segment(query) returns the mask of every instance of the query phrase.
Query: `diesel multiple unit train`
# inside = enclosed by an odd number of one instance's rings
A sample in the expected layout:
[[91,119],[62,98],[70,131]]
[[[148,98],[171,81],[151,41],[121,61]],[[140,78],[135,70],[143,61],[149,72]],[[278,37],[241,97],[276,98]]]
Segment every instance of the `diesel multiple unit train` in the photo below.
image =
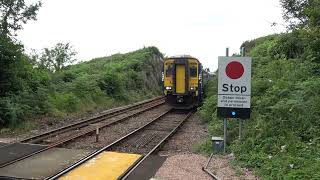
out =
[[202,66],[200,62],[195,57],[189,56],[184,55],[182,56],[175,56],[167,58],[164,60],[162,78],[163,82],[163,93],[166,97],[166,101],[174,108],[179,109],[189,109],[198,106],[202,102],[203,90],[202,75],[203,77],[202,70]]

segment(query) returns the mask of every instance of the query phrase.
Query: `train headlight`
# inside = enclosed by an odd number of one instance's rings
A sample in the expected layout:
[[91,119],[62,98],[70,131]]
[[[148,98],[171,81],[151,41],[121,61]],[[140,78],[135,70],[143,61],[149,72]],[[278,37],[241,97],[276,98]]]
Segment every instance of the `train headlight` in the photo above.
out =
[[192,91],[194,91],[198,88],[196,87],[191,87],[190,90]]
[[168,86],[164,88],[167,90],[171,90],[173,88],[169,86]]

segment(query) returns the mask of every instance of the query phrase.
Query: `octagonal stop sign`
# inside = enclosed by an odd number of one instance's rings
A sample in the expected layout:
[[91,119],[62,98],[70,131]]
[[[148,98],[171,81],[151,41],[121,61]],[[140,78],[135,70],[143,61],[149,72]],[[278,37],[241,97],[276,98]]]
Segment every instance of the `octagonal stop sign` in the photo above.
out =
[[243,119],[250,118],[250,112],[251,90],[251,57],[219,57],[218,66],[218,106],[217,113],[218,117],[231,118],[241,118]]

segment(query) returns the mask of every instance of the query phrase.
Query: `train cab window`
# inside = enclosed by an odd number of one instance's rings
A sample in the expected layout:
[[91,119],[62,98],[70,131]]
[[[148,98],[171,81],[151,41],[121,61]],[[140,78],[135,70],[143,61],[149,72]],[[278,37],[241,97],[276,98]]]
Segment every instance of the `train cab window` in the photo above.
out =
[[195,66],[191,66],[190,69],[190,77],[197,77],[197,67]]
[[172,75],[173,71],[173,65],[169,64],[166,66],[166,68],[165,73],[166,77],[170,77]]

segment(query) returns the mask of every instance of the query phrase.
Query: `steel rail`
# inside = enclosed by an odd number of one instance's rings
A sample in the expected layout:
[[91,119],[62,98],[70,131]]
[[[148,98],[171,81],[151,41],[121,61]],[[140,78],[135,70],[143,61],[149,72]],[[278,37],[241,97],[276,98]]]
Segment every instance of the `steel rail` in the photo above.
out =
[[[110,122],[99,126],[99,129],[107,127],[123,121],[136,116],[142,113],[159,106],[160,105],[161,105],[165,102],[160,102],[162,103],[155,104],[145,108],[135,113],[128,116],[126,116],[115,121]],[[55,146],[53,147],[60,145],[64,143],[81,137],[86,135],[90,133],[92,133],[96,131],[96,128],[92,128],[77,134],[70,136],[69,137],[56,142],[49,145],[50,146]]]
[[66,174],[72,170],[76,168],[94,157],[106,150],[119,143],[125,139],[129,137],[135,133],[138,132],[148,126],[152,124],[167,114],[172,111],[172,108],[170,109],[158,116],[148,123],[135,130],[124,136],[120,138],[114,142],[104,147],[99,150],[95,151],[89,155],[72,165],[56,174],[50,177],[46,178],[46,180],[51,180],[56,179]]
[[[60,145],[70,141],[88,134],[93,132],[97,129],[93,128],[88,130],[87,130],[64,139],[61,139],[61,140],[51,144],[48,146],[42,149],[26,155],[22,157],[18,158],[6,163],[0,165],[0,168],[7,166],[14,163],[22,160],[40,153],[50,149],[54,147],[56,147]],[[113,124],[119,123],[125,120],[140,114],[146,111],[154,108],[164,103],[165,102],[163,102],[147,107],[140,111],[125,117],[119,119],[119,120],[108,123],[101,126],[98,128],[104,128],[108,126],[115,125]]]
[[150,151],[145,155],[144,155],[142,159],[138,161],[137,162],[130,170],[130,168],[119,177],[118,179],[124,180],[124,179],[128,178],[133,171],[136,171],[134,170],[140,166],[143,161],[147,159],[150,155],[160,148],[168,138],[172,136],[185,121],[193,114],[194,114],[194,110],[192,110],[185,116],[183,120],[181,120],[177,126],[166,136]]

